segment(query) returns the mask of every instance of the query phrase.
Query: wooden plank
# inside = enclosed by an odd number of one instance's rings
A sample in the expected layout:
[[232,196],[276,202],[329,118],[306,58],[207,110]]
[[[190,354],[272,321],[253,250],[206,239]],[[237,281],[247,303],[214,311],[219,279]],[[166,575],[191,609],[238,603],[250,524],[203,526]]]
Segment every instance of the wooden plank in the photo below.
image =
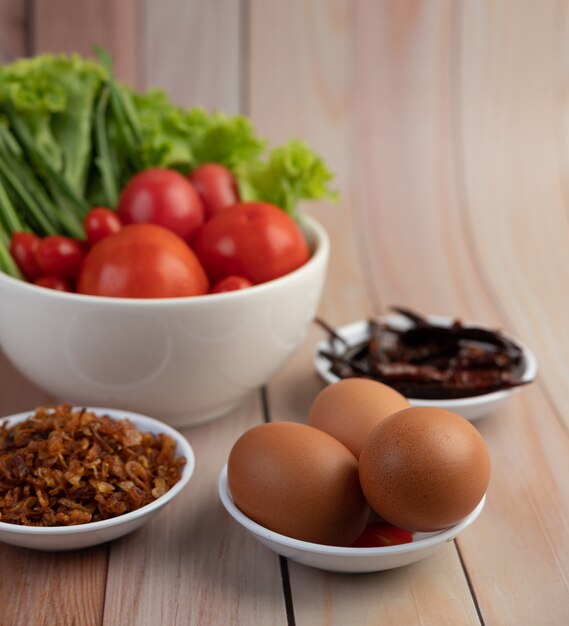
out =
[[[561,68],[569,62],[566,35],[568,10],[566,5],[546,1],[539,9],[531,2],[523,2],[513,16],[506,6],[489,3],[479,10],[464,4],[461,15],[460,82],[457,86],[460,126],[464,147],[464,181],[469,203],[468,220],[472,233],[473,251],[485,280],[499,301],[512,329],[525,339],[535,351],[541,366],[542,380],[568,426],[569,414],[566,409],[566,365],[569,348],[566,289],[569,279],[569,250],[567,244],[567,214],[568,210],[566,156],[566,81]],[[564,6],[564,14],[559,13],[558,6]]]
[[12,547],[0,543],[0,559],[3,573],[0,583],[0,623],[15,626],[47,626],[54,624],[69,626],[80,624],[101,624],[103,603],[105,591],[105,578],[99,573],[106,568],[108,546],[101,546],[81,551],[62,553],[46,553]]
[[140,85],[139,48],[139,37],[140,21],[138,0],[98,0],[94,2],[90,0],[33,0],[30,4],[32,12],[32,50],[34,54],[45,52],[62,53],[76,52],[87,57],[93,57],[93,46],[100,46],[113,56],[115,73],[118,78],[134,86]]
[[134,623],[140,626],[196,624],[286,624],[286,618],[278,557],[252,538],[225,513],[217,494],[217,479],[234,442],[245,430],[263,421],[259,395],[255,393],[241,409],[220,421],[183,431],[196,451],[197,462],[195,475],[188,486],[171,505],[141,530],[113,544],[110,559],[104,619],[104,624]]
[[[379,207],[369,199],[379,195],[378,181],[387,178],[393,191],[396,183],[388,175],[389,165],[385,147],[378,153],[376,143],[382,129],[396,122],[395,108],[390,118],[377,121],[378,107],[402,106],[401,93],[385,105],[378,99],[379,85],[396,61],[401,63],[392,73],[403,72],[402,83],[413,81],[413,75],[405,76],[404,42],[389,41],[390,28],[396,33],[406,26],[418,36],[407,65],[423,62],[430,70],[449,51],[449,5],[431,5],[430,11],[399,14],[392,3],[358,3],[355,14],[351,3],[294,2],[278,8],[259,2],[251,3],[250,52],[251,75],[249,100],[252,117],[263,133],[280,142],[291,136],[301,136],[320,151],[337,172],[343,200],[338,207],[322,207],[314,211],[331,234],[332,258],[326,290],[319,313],[333,325],[364,318],[370,310],[358,265],[352,219],[359,220],[363,208],[353,201],[356,196],[374,218]],[[331,624],[368,623],[479,624],[479,620],[456,552],[449,546],[433,558],[402,570],[360,577],[332,575],[288,562],[296,624],[327,623]],[[316,379],[311,362],[314,341],[323,334],[314,328],[300,351],[269,385],[270,419],[305,421],[311,401],[322,384]],[[397,259],[396,245],[406,246],[393,227],[396,216],[390,214],[383,229],[375,221],[366,241]],[[417,87],[417,114],[424,91],[431,93],[425,82]],[[395,294],[392,274],[388,274],[384,289]],[[381,297],[371,301],[378,309],[385,295],[382,288]],[[390,205],[382,206],[383,214],[388,214]],[[421,285],[417,279],[410,286]]]
[[[421,624],[425,626],[477,626],[479,622],[457,555],[453,543],[444,546],[441,550],[424,560],[406,567],[361,576],[326,573],[316,577],[310,568],[289,562],[297,626],[309,624],[327,624],[331,626],[342,626],[346,624],[356,624],[360,626],[371,626],[379,624]],[[461,615],[461,621],[457,622],[457,615]]]
[[26,54],[28,45],[28,21],[26,13],[26,4],[25,0],[0,0],[0,63],[6,63],[11,61]]
[[463,180],[467,204],[471,246],[483,279],[492,293],[508,327],[529,343],[537,354],[541,369],[539,386],[527,391],[496,420],[480,426],[493,454],[494,474],[487,512],[465,543],[464,557],[476,589],[483,614],[492,622],[503,624],[566,623],[569,618],[569,546],[566,540],[569,499],[567,488],[569,444],[565,367],[569,356],[569,337],[566,331],[566,285],[568,277],[566,170],[565,89],[564,71],[569,57],[566,41],[567,6],[547,1],[538,8],[531,2],[517,3],[516,7],[488,2],[475,8],[464,2],[458,21],[460,32],[457,54],[457,114],[462,148]]
[[158,2],[151,0],[143,0],[145,18],[143,24],[144,47],[143,52],[144,74],[143,84],[148,87],[159,87],[165,90],[174,101],[185,106],[199,105],[209,109],[220,109],[228,113],[238,113],[241,108],[241,88],[245,81],[241,65],[241,2],[234,0],[218,0],[214,2],[202,2],[198,0],[165,0]]
[[331,238],[332,248],[326,289],[323,295],[322,310],[328,310],[333,323],[346,322],[370,308],[360,277],[353,230],[353,188],[348,184],[350,168],[350,132],[348,111],[351,103],[349,53],[353,40],[353,4],[347,1],[306,3],[299,0],[282,4],[254,1],[250,3],[248,59],[249,69],[248,112],[262,136],[267,137],[273,146],[299,136],[322,156],[335,175],[336,185],[343,200],[337,204],[325,202],[304,206],[306,210],[324,224]]
[[503,625],[564,624],[569,620],[569,545],[568,541],[569,497],[566,480],[569,475],[569,438],[538,387],[523,392],[504,409],[480,423],[479,428],[489,448],[492,461],[492,475],[486,509],[469,531],[459,537],[458,542],[486,623]]
[[455,139],[451,114],[454,43],[453,2],[423,3],[360,2],[357,10],[353,94],[353,139],[351,169],[354,182],[357,232],[360,244],[361,266],[375,310],[382,311],[395,304],[426,312],[464,316],[492,323],[496,322],[485,285],[481,281],[476,270],[476,259],[469,254],[460,190],[457,186]]

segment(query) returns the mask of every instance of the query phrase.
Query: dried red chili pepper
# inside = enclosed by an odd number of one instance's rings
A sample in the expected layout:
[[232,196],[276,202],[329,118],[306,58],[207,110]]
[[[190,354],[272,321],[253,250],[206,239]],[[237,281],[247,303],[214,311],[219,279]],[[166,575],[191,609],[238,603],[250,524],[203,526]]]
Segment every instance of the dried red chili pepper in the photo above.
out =
[[458,320],[447,326],[433,323],[417,313],[398,307],[393,307],[394,311],[407,318],[412,325],[404,331],[384,321],[369,320],[369,338],[351,347],[326,323],[316,320],[329,333],[329,350],[321,350],[320,354],[331,362],[330,371],[341,379],[356,376],[371,378],[389,385],[407,397],[421,399],[448,399],[474,396],[526,384],[521,378],[525,365],[521,348],[499,331],[464,325]]

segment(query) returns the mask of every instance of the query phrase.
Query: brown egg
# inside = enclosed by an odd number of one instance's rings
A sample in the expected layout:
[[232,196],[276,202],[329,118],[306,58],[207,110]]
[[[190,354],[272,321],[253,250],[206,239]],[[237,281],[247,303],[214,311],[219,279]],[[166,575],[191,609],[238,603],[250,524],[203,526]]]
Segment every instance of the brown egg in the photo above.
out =
[[393,525],[412,531],[434,531],[452,526],[470,513],[481,500],[487,488],[490,475],[490,461],[486,446],[480,434],[466,419],[449,411],[433,408],[417,407],[403,410],[388,417],[377,426],[368,439],[360,456],[360,480],[366,498],[377,514]]
[[344,379],[325,388],[316,396],[309,413],[308,421],[310,425],[326,432],[340,441],[358,458],[367,438],[375,427],[386,417],[395,412],[410,406],[406,398],[394,389],[374,380],[359,378]]
[[357,460],[345,446],[329,435],[307,425],[283,422],[275,422],[254,427],[239,438],[233,447],[228,460],[228,483],[235,504],[242,512],[261,525],[286,536],[306,541],[329,545],[349,545],[359,536],[368,521],[369,507],[360,488]]

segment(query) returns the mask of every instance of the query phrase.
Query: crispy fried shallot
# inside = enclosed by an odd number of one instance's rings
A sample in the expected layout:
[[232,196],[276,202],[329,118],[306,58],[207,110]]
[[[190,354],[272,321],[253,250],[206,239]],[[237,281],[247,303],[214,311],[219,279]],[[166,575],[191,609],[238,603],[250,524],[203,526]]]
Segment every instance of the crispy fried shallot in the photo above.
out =
[[115,419],[107,415],[98,416],[84,409],[76,410],[68,403],[54,407],[41,407],[26,420],[10,426],[5,422],[0,425],[0,521],[27,526],[66,526],[98,521],[124,514],[142,507],[163,495],[180,479],[186,458],[175,458],[175,441],[166,434],[140,433],[130,421]]

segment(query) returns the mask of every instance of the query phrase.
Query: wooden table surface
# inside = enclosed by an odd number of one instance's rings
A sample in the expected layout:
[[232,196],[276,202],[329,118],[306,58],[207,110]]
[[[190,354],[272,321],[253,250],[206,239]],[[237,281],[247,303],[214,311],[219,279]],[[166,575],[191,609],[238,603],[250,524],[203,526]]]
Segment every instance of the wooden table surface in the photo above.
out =
[[[332,255],[319,315],[335,326],[358,320],[397,304],[424,312],[459,316],[506,329],[533,347],[541,369],[538,381],[476,425],[489,446],[493,467],[486,508],[473,526],[424,561],[392,571],[362,575],[331,574],[283,560],[251,538],[228,517],[218,500],[215,481],[233,443],[245,429],[268,420],[305,420],[310,403],[323,385],[312,371],[312,348],[323,335],[315,326],[290,362],[240,409],[216,422],[183,430],[198,455],[195,475],[185,491],[145,527],[113,543],[74,553],[41,553],[0,544],[0,624],[213,625],[327,624],[553,626],[569,624],[569,293],[569,4],[559,1],[482,2],[292,1],[287,3],[182,1],[101,3],[98,19],[84,19],[88,3],[53,0],[49,3],[1,2],[3,45],[17,55],[48,50],[83,50],[90,41],[101,38],[117,59],[119,74],[139,86],[158,83],[184,104],[198,103],[250,114],[261,133],[275,142],[299,135],[316,148],[335,171],[342,198],[338,204],[306,207],[331,234]],[[0,415],[25,410],[54,399],[29,383],[0,354]],[[136,38],[132,23],[142,23],[137,56],[117,43],[123,23],[129,47]],[[52,17],[58,9],[73,12],[76,28],[64,30]],[[33,32],[21,27],[34,9]]]

